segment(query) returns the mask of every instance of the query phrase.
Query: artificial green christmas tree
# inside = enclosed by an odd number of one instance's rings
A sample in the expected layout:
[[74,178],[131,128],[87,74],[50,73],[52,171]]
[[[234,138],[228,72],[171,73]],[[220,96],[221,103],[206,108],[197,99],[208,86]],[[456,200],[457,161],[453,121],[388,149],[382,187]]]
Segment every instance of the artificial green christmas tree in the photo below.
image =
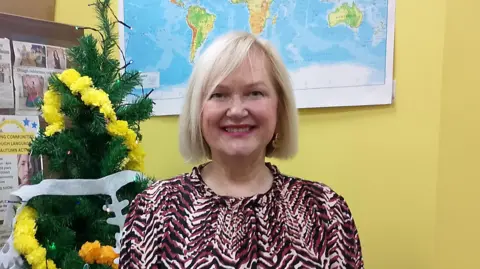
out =
[[[97,31],[99,38],[87,34],[79,40],[79,45],[68,50],[68,56],[73,67],[49,78],[49,88],[39,106],[48,125],[31,143],[32,155],[48,158],[48,170],[64,180],[87,179],[95,180],[125,170],[142,171],[144,154],[140,142],[139,123],[151,117],[154,102],[145,93],[129,104],[125,102],[127,95],[132,94],[132,89],[140,84],[140,72],[129,70],[111,55],[118,48],[117,37],[114,30],[119,25],[123,27],[128,25],[117,20],[111,9],[109,0],[98,0],[90,6],[96,10],[99,23],[97,28],[86,28]],[[90,268],[117,268],[112,259],[119,255],[113,251],[117,242],[114,234],[119,232],[119,226],[110,225],[105,221],[114,214],[107,209],[112,204],[111,197],[104,195],[65,196],[61,195],[43,195],[31,198],[17,215],[12,244],[23,257],[28,268],[48,268],[81,269],[88,263]],[[117,194],[118,201],[131,200],[146,187],[151,180],[139,175],[134,181],[122,187]],[[33,188],[42,182],[42,176],[38,174],[27,188]],[[121,212],[127,213],[128,206]]]

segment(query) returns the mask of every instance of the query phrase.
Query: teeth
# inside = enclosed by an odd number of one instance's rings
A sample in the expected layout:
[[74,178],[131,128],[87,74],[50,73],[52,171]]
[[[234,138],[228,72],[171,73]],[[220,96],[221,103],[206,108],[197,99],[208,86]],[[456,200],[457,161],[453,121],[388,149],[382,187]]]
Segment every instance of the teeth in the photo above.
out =
[[226,128],[224,129],[228,132],[248,132],[250,129],[250,127],[246,127],[244,128]]

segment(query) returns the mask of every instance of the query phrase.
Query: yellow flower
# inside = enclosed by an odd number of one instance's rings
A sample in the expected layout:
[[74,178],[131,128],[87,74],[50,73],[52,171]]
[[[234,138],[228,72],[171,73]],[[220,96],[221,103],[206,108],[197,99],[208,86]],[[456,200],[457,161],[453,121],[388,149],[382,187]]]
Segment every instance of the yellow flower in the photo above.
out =
[[39,244],[38,242],[34,237],[27,235],[22,234],[18,235],[14,235],[14,239],[13,243],[14,247],[19,253],[24,255],[30,253],[41,246]]
[[46,136],[50,136],[58,132],[60,132],[64,129],[64,125],[63,122],[58,122],[60,123],[55,123],[46,127],[45,134]]
[[47,264],[49,269],[56,269],[56,266],[54,262],[50,260],[46,260],[46,249],[40,246],[35,236],[36,230],[36,222],[35,222],[37,215],[36,210],[30,207],[26,206],[18,213],[14,227],[14,234],[13,246],[19,253],[23,255],[29,264],[32,265],[32,269],[47,269]]
[[131,129],[128,129],[124,135],[125,143],[128,148],[128,149],[132,150],[137,147],[137,136],[135,132]]
[[74,69],[68,69],[64,71],[58,76],[61,81],[66,85],[69,87],[78,79],[79,79],[81,75]]
[[129,152],[128,157],[131,161],[141,162],[143,159],[145,155],[145,153],[142,146],[139,144],[138,143],[136,147],[135,147]]
[[144,171],[144,161],[145,153],[143,148],[141,144],[136,144],[136,146],[132,148],[128,154],[128,161],[125,167],[130,170],[139,171],[141,172]]
[[107,104],[111,103],[107,94],[102,90],[98,89],[98,90],[91,88],[89,88],[84,91],[81,98],[83,102],[87,105],[91,105],[97,107],[99,107],[103,105],[103,104]]
[[129,128],[128,127],[128,122],[123,120],[119,120],[111,122],[107,125],[107,131],[112,135],[121,136],[123,137],[127,132]]
[[47,268],[50,269],[56,269],[56,265],[53,261],[49,259],[47,262]]
[[44,104],[52,105],[52,106],[56,107],[60,107],[61,103],[61,99],[59,94],[53,90],[51,88],[44,93],[43,101],[44,99]]
[[41,247],[39,247],[37,248],[25,256],[27,262],[33,266],[43,263],[45,263],[46,259],[46,249]]
[[143,172],[144,170],[144,163],[142,162],[131,161],[127,163],[126,168],[126,169],[136,171]]
[[19,234],[25,235],[34,236],[36,232],[36,224],[34,219],[24,219],[15,226],[15,230],[14,233],[18,235],[21,235]]
[[102,105],[100,108],[100,113],[104,114],[104,115],[107,119],[111,121],[115,121],[117,120],[115,112],[111,104],[112,103],[104,103],[106,104],[102,104]]
[[121,165],[120,163],[120,168],[124,169],[123,168],[127,165],[127,163],[131,160],[127,157],[123,159]]
[[37,215],[37,213],[35,209],[31,207],[27,206],[25,206],[19,213],[17,217],[17,221],[27,219],[32,219],[30,218],[36,219]]
[[42,110],[43,116],[48,125],[45,132],[45,136],[50,136],[58,132],[61,132],[64,128],[64,116],[60,111],[61,101],[60,96],[56,91],[49,89],[44,95],[44,105],[42,106]]
[[93,242],[87,242],[83,244],[79,252],[79,256],[87,263],[91,264],[95,262],[98,257],[99,257],[101,249],[101,246],[98,240]]
[[[137,135],[133,130],[129,128],[127,121],[117,119],[117,116],[107,93],[101,89],[95,89],[91,78],[87,76],[81,76],[75,69],[68,69],[57,77],[68,86],[73,94],[80,94],[83,102],[88,106],[99,107],[99,112],[103,114],[107,122],[107,130],[110,135],[114,136],[123,137],[125,146],[129,149],[128,155],[119,166],[132,170],[143,171],[144,165],[144,159],[145,153],[142,148],[138,145]],[[45,131],[45,135],[49,136],[62,131],[65,127],[64,116],[61,112],[61,96],[51,88],[45,94],[44,105],[42,109],[45,120],[49,124]]]
[[82,76],[73,83],[72,84],[70,87],[71,92],[74,94],[76,94],[81,93],[87,89],[92,87],[93,83],[91,78],[87,76]]
[[52,124],[58,122],[63,122],[63,117],[61,113],[59,111],[57,107],[50,105],[44,105],[42,108],[43,116],[46,122],[50,124]]

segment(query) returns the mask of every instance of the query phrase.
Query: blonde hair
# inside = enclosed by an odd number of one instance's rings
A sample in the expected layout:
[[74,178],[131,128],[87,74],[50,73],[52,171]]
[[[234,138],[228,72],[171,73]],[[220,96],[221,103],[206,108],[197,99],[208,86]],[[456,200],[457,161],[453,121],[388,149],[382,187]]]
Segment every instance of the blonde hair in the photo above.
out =
[[180,153],[187,162],[197,163],[211,158],[210,148],[203,137],[201,127],[201,114],[204,103],[209,94],[232,72],[239,66],[248,55],[252,47],[258,48],[263,52],[271,67],[270,73],[279,98],[277,124],[276,131],[279,137],[274,148],[270,142],[267,148],[266,157],[285,159],[293,157],[298,149],[298,116],[292,87],[288,72],[279,55],[273,47],[267,41],[259,39],[252,34],[245,32],[231,32],[216,39],[196,60],[189,82],[182,112],[179,119],[179,131]]

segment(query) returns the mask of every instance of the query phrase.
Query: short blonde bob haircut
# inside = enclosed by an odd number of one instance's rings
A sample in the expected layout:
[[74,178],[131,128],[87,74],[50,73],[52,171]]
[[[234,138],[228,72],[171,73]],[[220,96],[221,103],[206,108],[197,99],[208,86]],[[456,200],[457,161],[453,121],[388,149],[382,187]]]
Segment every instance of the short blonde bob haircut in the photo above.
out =
[[179,133],[180,153],[187,162],[196,163],[211,159],[211,151],[202,134],[201,117],[204,103],[210,94],[225,78],[239,66],[248,55],[252,47],[258,48],[265,56],[271,67],[270,74],[279,98],[276,131],[278,138],[273,147],[272,142],[267,145],[266,157],[285,159],[291,158],[296,154],[298,147],[298,115],[292,87],[288,72],[279,55],[273,47],[265,40],[258,39],[255,35],[245,32],[230,32],[216,39],[196,60],[189,82],[182,112],[179,119]]

